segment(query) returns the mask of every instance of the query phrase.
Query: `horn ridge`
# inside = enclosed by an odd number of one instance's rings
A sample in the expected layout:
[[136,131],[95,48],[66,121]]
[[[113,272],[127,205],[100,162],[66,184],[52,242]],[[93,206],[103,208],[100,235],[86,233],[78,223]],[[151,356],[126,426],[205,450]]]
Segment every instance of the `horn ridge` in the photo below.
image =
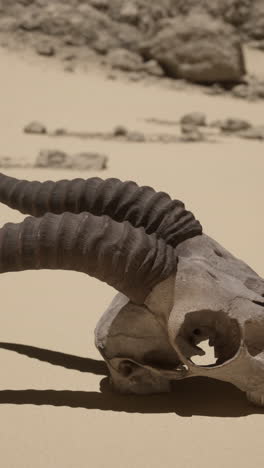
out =
[[141,304],[154,287],[175,272],[177,268],[177,257],[174,249],[162,240],[153,235],[147,235],[143,227],[135,228],[127,221],[119,223],[105,215],[99,217],[87,212],[76,214],[66,212],[59,215],[47,212],[43,217],[27,217],[20,223],[7,223],[0,230],[0,273],[20,271],[24,270],[55,269],[72,270],[85,273],[107,283],[130,298],[133,302]]
[[38,182],[21,181],[17,179],[0,174],[0,202],[20,211],[38,217],[42,216],[47,212],[58,214],[65,212],[79,213],[87,211],[96,216],[106,215],[119,222],[128,221],[135,227],[143,226],[147,234],[155,234],[174,247],[186,239],[202,234],[202,228],[191,212],[186,210],[183,202],[171,199],[169,195],[164,192],[157,192],[149,186],[139,187],[134,181],[127,181],[123,182],[115,178],[109,178],[105,180],[95,177],[85,180],[80,178],[69,180]]

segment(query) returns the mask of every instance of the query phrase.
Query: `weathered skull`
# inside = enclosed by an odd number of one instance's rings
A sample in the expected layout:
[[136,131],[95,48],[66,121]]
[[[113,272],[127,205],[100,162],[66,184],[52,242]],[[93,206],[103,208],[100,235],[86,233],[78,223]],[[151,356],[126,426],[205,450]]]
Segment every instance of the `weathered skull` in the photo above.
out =
[[[246,392],[248,399],[257,404],[264,405],[264,281],[245,263],[237,259],[212,239],[204,234],[182,242],[176,249],[178,260],[177,273],[156,286],[146,300],[144,306],[137,306],[122,294],[118,294],[99,322],[96,331],[96,345],[108,364],[113,385],[121,392],[138,393],[168,392],[172,380],[196,376],[205,376],[229,382]],[[214,364],[203,366],[195,364],[190,358],[205,352],[196,345],[205,340],[209,340],[209,345],[214,347],[217,360]]]

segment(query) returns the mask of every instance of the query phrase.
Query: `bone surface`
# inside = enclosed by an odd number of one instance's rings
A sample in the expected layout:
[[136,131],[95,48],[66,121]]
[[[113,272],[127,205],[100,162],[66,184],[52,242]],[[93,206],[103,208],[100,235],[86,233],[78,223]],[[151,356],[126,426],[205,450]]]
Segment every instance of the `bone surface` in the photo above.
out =
[[[170,391],[172,381],[189,377],[200,376],[210,377],[231,383],[246,392],[248,399],[259,405],[264,405],[264,280],[244,262],[236,258],[210,237],[204,234],[182,242],[175,250],[178,257],[178,266],[176,274],[157,285],[145,301],[143,306],[136,306],[123,296],[118,294],[96,327],[96,345],[108,364],[113,384],[118,391],[131,393],[150,393]],[[215,351],[216,363],[208,366],[195,365],[191,358],[204,353],[198,344],[207,339]]]

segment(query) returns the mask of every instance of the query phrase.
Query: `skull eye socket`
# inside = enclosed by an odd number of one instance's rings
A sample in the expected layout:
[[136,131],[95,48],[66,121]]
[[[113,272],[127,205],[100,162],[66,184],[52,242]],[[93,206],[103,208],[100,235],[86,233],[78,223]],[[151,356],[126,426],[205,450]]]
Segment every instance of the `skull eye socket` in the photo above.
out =
[[[206,310],[202,311],[192,312],[186,314],[184,321],[175,340],[176,345],[184,356],[196,365],[203,366],[217,366],[234,357],[239,349],[241,340],[239,326],[237,322],[225,313],[220,311],[218,312]],[[208,341],[209,346],[204,349],[196,345],[200,343]],[[196,356],[195,360],[190,359],[194,356]],[[212,352],[214,350],[215,359]],[[209,347],[213,349],[212,351]]]

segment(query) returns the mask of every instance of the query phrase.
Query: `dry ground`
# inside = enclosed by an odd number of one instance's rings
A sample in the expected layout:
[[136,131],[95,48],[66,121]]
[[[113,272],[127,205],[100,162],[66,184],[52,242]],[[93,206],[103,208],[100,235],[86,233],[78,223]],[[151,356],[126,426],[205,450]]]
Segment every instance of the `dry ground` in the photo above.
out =
[[[12,344],[22,344],[36,348],[14,348],[47,361],[41,361],[4,349],[0,350],[1,381],[0,386],[0,442],[1,464],[4,468],[77,468],[95,467],[146,468],[175,467],[186,468],[219,467],[261,468],[263,464],[263,412],[247,404],[242,394],[230,386],[215,382],[196,380],[181,383],[171,396],[123,397],[109,393],[105,376],[100,374],[101,366],[88,360],[75,359],[70,355],[101,360],[93,342],[93,331],[97,321],[115,293],[110,287],[79,273],[39,271],[1,275],[0,341]],[[0,53],[1,67],[0,84],[0,154],[33,159],[40,148],[56,147],[70,151],[96,150],[109,155],[109,168],[101,173],[18,169],[6,170],[8,174],[21,178],[42,180],[94,176],[130,179],[168,192],[172,197],[182,199],[202,223],[206,232],[252,266],[259,274],[264,275],[263,249],[264,229],[263,206],[263,143],[229,139],[218,145],[208,143],[167,145],[134,144],[64,139],[55,140],[23,134],[22,127],[33,119],[41,120],[51,128],[62,127],[79,130],[109,130],[119,123],[143,131],[158,130],[158,126],[145,123],[144,118],[155,118],[177,120],[183,113],[195,110],[205,110],[210,120],[230,116],[246,118],[256,124],[263,124],[263,102],[251,103],[230,98],[205,96],[195,90],[191,92],[179,91],[163,86],[107,80],[96,72],[65,74],[57,67],[47,66],[44,60],[27,57],[22,58],[3,49]],[[24,217],[1,205],[0,222],[19,221]],[[250,54],[248,60],[261,74],[259,56]],[[55,352],[46,353],[40,349],[48,349]]]

